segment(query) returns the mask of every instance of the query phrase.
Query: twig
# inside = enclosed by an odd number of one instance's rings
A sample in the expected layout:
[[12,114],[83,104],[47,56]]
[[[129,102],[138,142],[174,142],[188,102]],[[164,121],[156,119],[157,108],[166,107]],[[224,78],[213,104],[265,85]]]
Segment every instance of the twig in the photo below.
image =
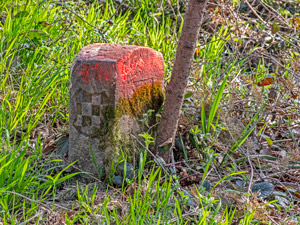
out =
[[72,11],[72,10],[65,6],[64,6],[67,10],[76,16],[84,22],[91,26],[92,27],[97,30],[102,37],[104,39],[101,39],[107,42],[108,41],[105,37],[103,33],[101,32],[99,28],[93,25],[80,16],[76,13]]
[[147,133],[149,133],[152,128],[160,124],[158,123],[156,123],[154,124],[148,128]]
[[260,17],[250,3],[246,0],[245,1],[246,3],[252,11],[265,25],[270,25]]
[[[8,193],[12,194],[17,195],[29,201],[37,203],[42,205],[51,211],[52,209],[47,205],[40,201],[29,198],[21,194],[17,193],[14,191],[0,191],[0,193]],[[70,211],[71,209],[58,205],[54,203],[53,205],[59,208]]]
[[272,219],[272,217],[267,214],[265,215],[275,224],[279,225],[276,221]]
[[149,152],[151,156],[155,159],[157,159],[154,161],[160,165],[158,166],[161,166],[164,171],[170,176],[171,176],[168,171],[165,167],[160,161],[157,156],[155,156],[143,143],[142,144],[140,140],[137,140],[139,139],[134,136],[135,135],[130,134],[130,136],[134,138],[143,148],[147,150],[147,152]]
[[21,223],[18,225],[23,225],[28,224],[28,222],[36,218],[37,217],[39,217],[43,215],[45,213],[42,212],[40,212],[38,213],[32,217]]
[[173,165],[172,168],[171,173],[172,171],[172,174],[176,176],[176,170],[175,166],[174,162],[175,164],[174,156],[174,152],[175,151],[171,150],[171,161]]
[[253,168],[252,163],[249,156],[249,150],[247,146],[247,157],[251,170],[251,174],[249,182],[248,191],[247,191],[250,195],[251,191],[251,186],[253,178]]
[[[195,211],[190,211],[184,214],[182,214],[182,217],[185,217],[191,215],[199,215],[199,212]],[[179,220],[178,219],[177,217],[175,218],[174,218],[168,221],[168,224]]]

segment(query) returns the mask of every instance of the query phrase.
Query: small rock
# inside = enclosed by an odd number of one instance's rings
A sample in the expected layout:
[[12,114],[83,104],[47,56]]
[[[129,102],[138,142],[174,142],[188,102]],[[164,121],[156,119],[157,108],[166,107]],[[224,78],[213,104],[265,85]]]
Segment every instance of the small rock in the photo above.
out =
[[188,196],[187,199],[188,197],[187,205],[191,207],[196,207],[197,205],[192,199],[193,196],[187,191],[183,189],[182,191],[184,192],[184,195]]
[[211,185],[210,181],[206,180],[205,179],[203,183],[201,186],[201,180],[200,183],[201,187],[200,185],[200,188],[203,187],[205,192],[208,192],[210,190],[211,186]]
[[114,176],[113,179],[113,183],[117,188],[122,187],[123,181],[123,180],[122,176]]
[[275,196],[275,200],[277,200],[277,202],[275,202],[283,207],[286,208],[289,206],[289,201],[287,199],[280,196]]
[[237,179],[236,181],[235,179],[235,183],[238,187],[243,188],[245,187],[245,182],[242,180]]
[[123,176],[125,175],[127,176],[124,178],[131,180],[134,178],[134,168],[132,164],[128,163],[126,163],[126,174],[125,174],[124,170],[125,172],[125,163],[124,161],[122,162],[118,165],[118,167],[120,170]]
[[239,12],[242,13],[246,13],[249,9],[248,5],[246,3],[242,2],[240,3]]
[[[187,140],[187,138],[186,137],[181,135],[181,140],[180,137],[179,138],[177,133],[176,137],[175,146],[178,151],[183,151],[183,147],[184,147],[182,144],[183,141],[184,144]],[[182,138],[182,142],[181,141]]]
[[268,36],[266,37],[265,38],[265,42],[267,43],[271,43],[272,39],[273,41],[272,37]]
[[291,6],[287,6],[289,7],[286,7],[286,11],[287,9],[293,16],[295,13],[295,7]]
[[69,135],[65,135],[61,137],[56,141],[57,147],[57,153],[61,155],[66,155],[64,154],[68,153],[69,149]]
[[252,191],[253,193],[258,192],[258,196],[256,197],[266,199],[268,197],[272,194],[274,190],[274,186],[271,183],[267,182],[256,183],[252,188]]

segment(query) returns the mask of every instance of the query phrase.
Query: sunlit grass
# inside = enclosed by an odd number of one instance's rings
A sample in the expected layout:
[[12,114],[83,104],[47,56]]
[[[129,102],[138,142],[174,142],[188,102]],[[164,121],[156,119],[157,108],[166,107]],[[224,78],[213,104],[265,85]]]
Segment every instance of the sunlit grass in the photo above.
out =
[[[46,140],[38,130],[39,126],[45,125],[63,130],[68,130],[68,111],[70,76],[70,69],[77,53],[86,45],[96,43],[111,43],[147,46],[163,53],[165,62],[165,79],[168,80],[171,72],[182,24],[177,8],[172,9],[168,6],[177,4],[177,0],[126,0],[127,7],[112,0],[102,4],[97,1],[88,3],[84,1],[74,2],[39,1],[27,0],[9,0],[0,4],[1,13],[0,36],[0,196],[0,223],[15,224],[45,220],[40,214],[41,206],[45,200],[55,198],[57,185],[77,174],[65,175],[66,165],[56,172],[61,160],[53,160],[43,157],[43,148]],[[138,149],[139,161],[137,176],[138,185],[130,195],[126,193],[125,181],[123,182],[122,195],[127,207],[120,213],[116,207],[110,207],[113,196],[106,195],[102,202],[96,206],[97,186],[93,186],[93,191],[77,186],[77,200],[78,208],[70,213],[62,213],[67,224],[81,223],[90,224],[95,221],[102,224],[231,224],[236,212],[232,209],[224,207],[222,201],[213,197],[213,193],[203,193],[195,187],[194,198],[196,206],[192,208],[190,204],[191,197],[180,189],[177,176],[168,174],[164,178],[161,168],[152,167],[146,162],[148,145],[151,138],[145,134],[146,142],[145,148]],[[201,104],[208,99],[211,106],[207,116],[204,107],[200,107],[201,123],[189,131],[194,137],[194,144],[199,154],[202,154],[204,173],[201,185],[204,181],[211,165],[215,162],[218,155],[207,146],[204,150],[199,147],[201,143],[200,136],[214,137],[218,126],[222,100],[231,96],[226,90],[227,81],[234,75],[243,70],[242,65],[245,61],[230,60],[224,64],[222,59],[225,46],[229,38],[227,29],[221,27],[218,34],[212,37],[209,43],[202,48],[195,60],[198,65],[197,75],[191,75],[191,81],[200,91],[206,87],[212,95],[208,98],[204,95],[197,99]],[[236,151],[248,137],[259,119],[259,111],[250,121],[231,150]],[[249,224],[253,218],[255,211],[246,211],[240,224]],[[220,179],[213,189],[227,178],[244,172],[234,171]],[[47,206],[53,211],[58,210],[56,206],[48,202]],[[264,74],[264,65],[259,65],[259,73]],[[185,159],[189,160],[184,147]],[[146,174],[146,163],[150,172]],[[197,83],[201,77],[203,84]],[[36,131],[39,137],[33,137]],[[226,162],[226,155],[222,160]]]

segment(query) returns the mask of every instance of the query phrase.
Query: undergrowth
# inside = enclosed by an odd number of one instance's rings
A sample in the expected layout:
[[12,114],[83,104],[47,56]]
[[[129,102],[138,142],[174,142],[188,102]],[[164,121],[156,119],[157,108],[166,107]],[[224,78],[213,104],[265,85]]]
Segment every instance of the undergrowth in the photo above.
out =
[[[121,188],[114,188],[111,176],[110,185],[82,171],[70,172],[73,165],[68,165],[64,156],[58,154],[57,147],[61,136],[68,133],[68,108],[71,65],[76,55],[83,46],[95,43],[112,43],[148,46],[162,53],[165,61],[165,80],[167,84],[171,73],[187,1],[180,0],[74,1],[9,0],[0,4],[0,138],[0,224],[187,224],[299,224],[299,191],[296,184],[300,182],[299,171],[299,77],[299,7],[295,3],[274,3],[267,1],[251,4],[246,1],[213,1],[208,5],[195,55],[189,84],[179,125],[172,164],[165,164],[158,158],[152,156],[153,161],[147,161],[152,138],[148,133],[141,134],[146,144],[136,142],[137,155],[135,179],[130,180],[123,177]],[[255,184],[263,181],[272,191],[260,188],[255,194]],[[266,191],[271,193],[267,198],[261,197]],[[272,17],[275,10],[279,18]],[[126,162],[126,155],[119,162]]]

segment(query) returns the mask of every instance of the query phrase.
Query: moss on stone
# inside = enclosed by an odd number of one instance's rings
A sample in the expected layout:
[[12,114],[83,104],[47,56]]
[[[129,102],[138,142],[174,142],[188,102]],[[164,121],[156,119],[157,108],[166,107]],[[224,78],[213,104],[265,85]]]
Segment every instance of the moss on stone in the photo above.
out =
[[110,165],[118,159],[121,150],[126,156],[129,162],[133,160],[133,144],[129,134],[121,134],[120,129],[122,129],[120,120],[124,118],[124,116],[129,116],[133,120],[138,121],[138,119],[142,117],[142,114],[147,112],[150,108],[157,112],[161,106],[164,98],[161,83],[157,82],[156,83],[143,85],[141,88],[137,89],[131,98],[120,98],[115,108],[112,106],[106,106],[103,112],[103,117],[101,120],[101,128],[98,133],[100,142],[100,149],[105,149],[105,160],[104,165],[108,165],[104,168],[105,172],[105,175],[108,176],[110,171]]
[[104,107],[102,111],[102,117],[100,123],[100,128],[97,133],[100,144],[99,145],[99,149],[103,149],[103,153],[99,154],[104,154],[103,161],[104,168],[101,168],[104,170],[104,174],[107,178],[108,177],[110,172],[111,167],[111,163],[115,160],[111,157],[115,154],[117,158],[118,156],[118,147],[117,149],[118,143],[118,132],[115,131],[116,127],[116,121],[115,108],[113,105],[109,105]]
[[139,117],[144,113],[151,109],[158,111],[163,102],[164,97],[163,95],[162,86],[160,82],[156,82],[152,84],[148,84],[144,85],[136,90],[131,98],[125,97],[127,98],[121,98],[118,102],[116,109],[116,112],[118,116],[123,115],[130,115],[135,117]]

